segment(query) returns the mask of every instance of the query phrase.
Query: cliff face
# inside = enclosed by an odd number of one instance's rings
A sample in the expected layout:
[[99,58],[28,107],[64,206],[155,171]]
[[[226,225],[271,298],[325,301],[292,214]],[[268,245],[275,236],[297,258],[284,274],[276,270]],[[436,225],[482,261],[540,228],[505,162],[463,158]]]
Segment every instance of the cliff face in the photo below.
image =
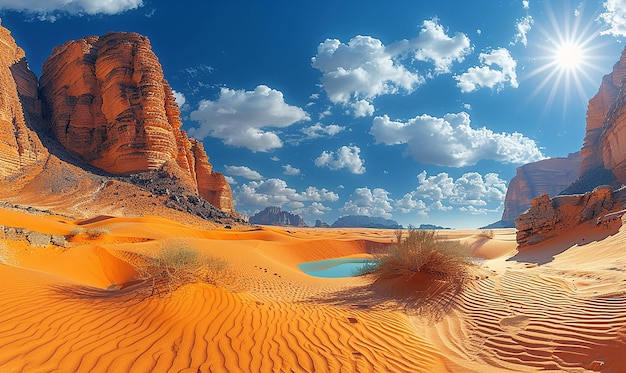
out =
[[231,189],[221,174],[214,172],[202,145],[195,140],[189,139],[181,127],[180,111],[168,82],[164,78],[162,68],[146,37],[133,33],[109,33],[101,37],[89,37],[67,43],[55,49],[44,65],[40,85],[43,98],[46,103],[45,114],[50,132],[72,154],[92,165],[113,174],[127,174],[160,169],[165,166],[183,182],[188,184],[213,205],[227,212],[234,212]]
[[286,211],[282,211],[281,207],[268,207],[249,218],[250,223],[254,224],[269,225],[284,226],[305,227],[307,226],[303,219],[299,215],[295,215]]
[[48,154],[32,127],[38,125],[41,117],[41,104],[38,98],[37,83],[37,78],[28,68],[24,51],[18,47],[8,30],[0,26],[0,179],[7,181],[22,176],[31,171],[47,158]]
[[615,64],[611,73],[603,77],[602,83],[597,94],[588,102],[586,134],[581,152],[582,160],[581,173],[598,168],[604,168],[612,171],[619,183],[626,184],[626,146],[624,142],[626,138],[626,93],[624,89],[623,80],[626,75],[626,48],[621,56],[619,61]]
[[508,226],[513,226],[515,219],[531,206],[533,198],[546,194],[552,196],[557,195],[576,180],[581,166],[581,157],[579,152],[568,155],[566,158],[551,158],[528,164],[518,167],[516,171],[516,175],[510,182],[507,191],[504,203],[504,210],[502,218],[502,222]]

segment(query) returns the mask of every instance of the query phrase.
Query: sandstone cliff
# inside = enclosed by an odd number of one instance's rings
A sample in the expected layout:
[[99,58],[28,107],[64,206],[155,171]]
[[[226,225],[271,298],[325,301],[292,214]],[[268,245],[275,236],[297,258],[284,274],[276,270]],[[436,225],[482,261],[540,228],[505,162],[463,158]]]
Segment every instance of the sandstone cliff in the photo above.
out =
[[33,126],[38,124],[41,111],[41,105],[38,99],[37,78],[28,68],[24,51],[18,47],[8,30],[0,25],[0,180],[8,181],[31,172],[47,158],[48,152],[43,146],[38,136],[33,130]]
[[[558,196],[550,199],[548,195],[543,195],[533,200],[532,206],[515,220],[515,225],[517,229],[517,241],[520,248],[536,244],[556,236],[564,230],[570,230],[586,222],[595,225],[601,224],[611,218],[611,212],[623,210],[626,203],[626,187],[613,192],[610,186],[601,186],[588,193],[582,194]],[[622,215],[613,215],[618,218]]]
[[214,172],[202,145],[193,139],[189,139],[181,127],[180,111],[175,101],[172,90],[164,77],[161,65],[152,50],[148,38],[135,33],[109,33],[101,37],[94,36],[68,42],[54,49],[52,54],[44,64],[40,83],[42,95],[45,102],[45,117],[50,132],[70,153],[88,163],[112,174],[122,175],[160,169],[166,167],[173,176],[192,187],[196,192],[222,211],[234,213],[231,190],[223,175]]
[[580,152],[570,154],[565,158],[551,158],[528,164],[518,167],[516,171],[516,175],[510,182],[507,191],[504,203],[504,210],[501,223],[505,226],[514,226],[514,222],[517,217],[531,206],[533,198],[546,194],[550,196],[557,195],[576,180],[581,166],[581,161]]
[[626,91],[623,83],[626,75],[626,48],[621,56],[619,61],[615,64],[611,73],[603,77],[602,83],[597,94],[588,102],[586,134],[581,152],[582,159],[581,174],[596,168],[603,168],[612,171],[619,183],[626,184],[626,147],[625,143],[626,139]]

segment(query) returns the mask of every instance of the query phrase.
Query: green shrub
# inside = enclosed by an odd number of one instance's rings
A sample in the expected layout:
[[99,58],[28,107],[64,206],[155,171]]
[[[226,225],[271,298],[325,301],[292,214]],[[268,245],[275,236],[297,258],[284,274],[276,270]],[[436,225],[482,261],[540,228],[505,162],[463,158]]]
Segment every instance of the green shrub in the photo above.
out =
[[410,228],[405,236],[403,231],[396,231],[396,242],[385,252],[376,256],[375,262],[365,268],[366,272],[370,273],[378,279],[386,278],[407,277],[417,273],[429,274],[443,280],[458,282],[462,282],[470,278],[469,270],[476,265],[471,261],[471,254],[468,246],[455,240],[443,240],[437,239],[435,232]]

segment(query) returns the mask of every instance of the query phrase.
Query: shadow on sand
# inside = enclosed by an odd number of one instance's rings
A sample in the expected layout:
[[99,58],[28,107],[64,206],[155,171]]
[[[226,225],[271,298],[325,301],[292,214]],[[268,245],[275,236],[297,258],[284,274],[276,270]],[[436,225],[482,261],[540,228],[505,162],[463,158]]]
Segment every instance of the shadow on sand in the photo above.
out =
[[597,225],[582,224],[571,229],[557,232],[556,236],[538,244],[523,248],[515,255],[506,261],[515,261],[521,263],[528,263],[542,265],[552,262],[556,256],[566,251],[574,246],[584,246],[594,242],[602,241],[604,239],[617,233],[622,225],[621,220],[618,219],[609,223]]
[[446,316],[454,307],[460,295],[472,280],[446,280],[430,274],[416,273],[408,277],[401,277],[378,279],[367,285],[350,288],[314,297],[303,302],[330,305],[362,310],[395,310],[404,312],[409,315],[423,317],[432,322],[436,322]]

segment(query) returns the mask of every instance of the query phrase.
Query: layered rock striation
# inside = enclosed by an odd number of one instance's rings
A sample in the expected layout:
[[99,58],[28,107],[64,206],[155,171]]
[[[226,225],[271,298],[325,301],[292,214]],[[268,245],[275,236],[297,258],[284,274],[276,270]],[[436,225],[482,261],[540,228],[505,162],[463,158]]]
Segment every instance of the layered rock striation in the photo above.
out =
[[45,117],[48,130],[69,152],[82,160],[111,174],[122,175],[166,168],[181,182],[191,185],[199,195],[223,211],[235,213],[231,190],[223,175],[212,170],[212,166],[201,143],[188,137],[181,127],[180,110],[174,99],[173,92],[165,78],[161,66],[146,37],[135,33],[109,33],[100,37],[93,36],[66,43],[54,49],[52,54],[44,64],[40,84],[42,95],[45,102]]
[[41,116],[41,103],[38,96],[37,78],[28,68],[24,51],[17,46],[9,31],[0,25],[0,180],[9,181],[28,173],[40,165],[48,156],[48,152],[42,144],[33,127],[39,124]]
[[[110,33],[100,37],[94,36],[66,43],[55,49],[43,67],[43,74],[40,80],[29,70],[23,50],[17,46],[9,31],[0,26],[0,190],[5,195],[19,195],[19,190],[43,188],[47,191],[48,186],[38,184],[37,180],[52,180],[53,184],[72,179],[76,175],[53,175],[53,164],[64,170],[74,169],[86,178],[95,171],[89,164],[109,173],[108,180],[117,177],[122,183],[143,178],[132,177],[141,174],[158,175],[159,180],[153,180],[151,191],[161,185],[167,189],[155,193],[180,209],[202,216],[223,216],[204,206],[205,201],[223,212],[236,216],[230,187],[223,175],[214,171],[202,144],[194,139],[190,139],[181,128],[180,110],[174,98],[172,89],[164,78],[162,68],[146,37],[133,33]],[[80,168],[65,167],[70,154],[81,161],[76,163]],[[178,192],[167,200],[168,192]]]
[[524,165],[517,168],[515,177],[510,181],[505,198],[504,205],[504,210],[502,218],[502,225],[513,227],[515,219],[532,205],[532,199],[545,194],[552,196],[557,195],[576,180],[581,166],[581,157],[579,152],[570,154],[564,158],[551,158]]
[[554,237],[564,230],[570,230],[586,222],[596,225],[601,224],[606,217],[612,212],[623,210],[626,203],[626,187],[615,191],[609,186],[601,186],[596,188],[591,192],[583,194],[567,195],[558,196],[551,199],[547,194],[541,196],[534,199],[530,208],[516,219],[515,224],[517,231],[517,241],[520,248],[533,245]]
[[603,77],[598,93],[589,101],[586,123],[586,134],[581,152],[582,160],[580,175],[591,170],[601,168],[609,170],[615,175],[617,182],[626,185],[626,91],[623,80],[626,76],[626,48],[622,53],[619,61],[615,64],[611,73]]

